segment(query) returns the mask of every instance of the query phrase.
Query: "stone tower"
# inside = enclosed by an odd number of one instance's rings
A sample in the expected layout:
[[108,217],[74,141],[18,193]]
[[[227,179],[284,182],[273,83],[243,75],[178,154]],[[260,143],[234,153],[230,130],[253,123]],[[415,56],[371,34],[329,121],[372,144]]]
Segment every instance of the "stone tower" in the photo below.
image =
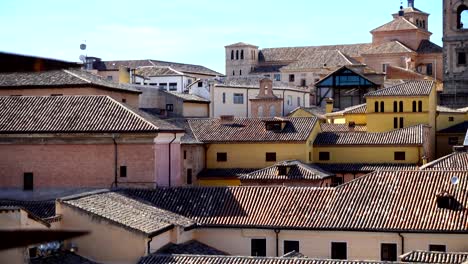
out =
[[281,110],[283,99],[279,98],[273,94],[272,80],[268,79],[269,78],[265,78],[260,81],[259,93],[254,99],[250,99],[251,105],[251,111],[252,117],[256,118],[269,117],[274,117],[281,116]]
[[247,76],[254,68],[257,64],[258,60],[258,46],[253,45],[240,42],[232,45],[225,46],[226,70],[226,76],[230,77],[235,76]]
[[453,107],[464,107],[468,106],[468,22],[465,26],[462,21],[462,16],[468,13],[468,2],[461,0],[443,0],[443,46],[444,68],[444,90],[440,97],[440,104]]
[[[414,0],[408,0],[408,6],[405,8],[401,8],[400,12],[403,11],[402,16],[406,19],[411,22],[418,27],[423,29],[428,30],[429,26],[429,14],[424,12],[420,10],[415,7]],[[401,15],[398,11],[398,13],[392,14],[395,19]]]

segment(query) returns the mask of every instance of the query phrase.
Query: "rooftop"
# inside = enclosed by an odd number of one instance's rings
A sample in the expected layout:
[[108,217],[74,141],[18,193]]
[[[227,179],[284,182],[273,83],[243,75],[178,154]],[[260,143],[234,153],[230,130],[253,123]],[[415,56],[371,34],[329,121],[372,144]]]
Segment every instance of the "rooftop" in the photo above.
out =
[[195,224],[193,221],[180,215],[155,207],[127,197],[118,193],[106,191],[86,193],[74,196],[58,199],[61,203],[83,211],[89,214],[105,219],[115,224],[134,230],[138,231],[149,236],[171,229],[176,225],[186,228]]
[[416,26],[416,25],[406,19],[406,18],[399,16],[397,17],[391,21],[371,31],[371,33],[380,32],[392,31],[403,30],[416,30],[421,29]]
[[75,133],[86,132],[90,133],[117,132],[130,132],[153,133],[166,130],[175,131],[182,130],[161,121],[144,119],[138,110],[134,110],[127,106],[107,96],[102,96],[18,96],[0,97],[0,133]]
[[158,250],[155,254],[167,254],[171,255],[178,254],[201,255],[229,255],[224,252],[209,246],[205,244],[195,240],[191,240],[181,244],[175,244],[171,243]]
[[420,167],[421,170],[468,170],[468,152],[464,151],[465,152],[459,152],[457,151],[433,161],[426,164]]
[[[220,118],[198,119],[191,119],[188,121],[194,135],[197,140],[205,143],[224,142],[273,142],[306,141],[317,122],[317,117],[286,117],[284,118],[234,118],[232,122],[228,123],[224,123]],[[265,129],[270,122],[276,124],[284,124],[284,128],[273,129],[269,130]]]
[[0,200],[0,206],[5,207],[14,207],[23,208],[35,215],[37,217],[43,219],[50,218],[55,216],[55,201],[53,200],[37,201],[29,201],[9,200]]
[[[246,181],[281,180],[305,180],[312,181],[319,180],[330,177],[335,175],[325,171],[319,167],[312,164],[306,164],[300,161],[296,160],[291,160],[289,161],[284,161],[278,162],[271,166],[258,170],[249,173],[240,177],[241,181]],[[284,174],[281,173],[281,168],[285,168]]]
[[86,71],[78,69],[72,69],[68,70],[57,70],[37,72],[0,73],[0,89],[15,88],[54,88],[52,87],[62,88],[96,87],[101,89],[114,90],[132,93],[142,93],[136,87],[135,85],[121,84],[110,81]]
[[174,76],[184,75],[183,73],[175,70],[168,66],[141,66],[135,69],[135,75],[141,76],[146,78],[150,77],[163,76]]
[[322,123],[320,124],[321,128],[321,131],[324,132],[366,132],[367,130],[367,126],[365,125],[355,125],[354,127],[350,127],[349,124],[336,124],[326,123]]
[[350,173],[368,173],[376,171],[396,171],[413,170],[417,170],[418,168],[417,164],[387,163],[325,163],[321,164],[315,164],[324,170],[333,173],[341,173],[345,172]]
[[327,116],[332,116],[348,114],[363,114],[367,112],[367,104],[365,103],[363,104],[361,104],[353,106],[348,107],[340,111],[329,113],[325,115]]
[[400,42],[396,40],[395,41],[385,42],[379,45],[376,45],[371,48],[364,53],[365,54],[370,54],[368,55],[375,54],[384,54],[405,53],[410,53],[415,52]]
[[282,68],[282,70],[290,70],[294,71],[320,68],[329,67],[337,67],[347,65],[358,64],[362,64],[355,60],[338,50],[305,50],[299,60],[288,65]]
[[[259,89],[260,81],[265,78],[263,75],[262,76],[258,76],[238,77],[228,77],[220,79],[219,79],[215,82],[215,86],[226,87],[230,87],[239,88],[237,87],[246,88],[252,88]],[[273,89],[287,89],[298,90],[295,86],[291,86],[287,83],[283,83],[273,82],[272,85],[273,85]]]
[[30,259],[30,264],[100,264],[97,262],[95,262],[85,258],[73,253],[69,252],[61,251],[63,252],[54,253],[48,256],[43,256]]
[[425,125],[417,125],[413,126],[384,132],[323,132],[318,134],[313,144],[317,146],[338,145],[422,145],[425,139],[424,132]]
[[415,251],[412,251],[401,256],[401,261],[405,262],[424,263],[437,263],[442,264],[446,263],[448,264],[459,263],[463,263],[468,260],[468,252],[446,252],[424,251],[419,250]]
[[435,84],[435,81],[419,80],[410,80],[412,81],[407,81],[401,84],[397,84],[397,85],[377,90],[366,94],[365,97],[391,96],[429,96]]
[[211,179],[224,178],[222,179],[229,178],[234,178],[236,179],[255,171],[260,169],[254,168],[255,169],[249,168],[237,168],[215,169],[209,169],[205,168],[196,176],[199,178]]

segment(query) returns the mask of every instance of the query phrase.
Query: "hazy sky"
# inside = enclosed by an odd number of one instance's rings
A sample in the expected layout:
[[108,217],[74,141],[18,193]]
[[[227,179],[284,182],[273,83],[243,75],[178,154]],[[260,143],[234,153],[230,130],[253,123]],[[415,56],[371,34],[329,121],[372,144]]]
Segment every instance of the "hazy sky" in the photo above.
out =
[[[54,58],[71,61],[77,61],[81,51],[78,46],[85,41],[88,47],[86,55],[99,57],[105,60],[132,59],[152,59],[204,65],[214,70],[224,73],[224,46],[241,41],[257,45],[261,48],[273,47],[363,43],[371,41],[371,30],[392,20],[391,14],[399,10],[400,0],[329,0],[325,1],[309,0],[270,1],[256,0],[217,1],[207,0],[127,0],[123,1],[85,0],[6,0],[0,2],[0,51]],[[429,18],[429,29],[433,34],[430,40],[442,46],[442,0],[415,0],[415,6],[423,11],[432,14]],[[407,7],[406,0],[402,4]]]

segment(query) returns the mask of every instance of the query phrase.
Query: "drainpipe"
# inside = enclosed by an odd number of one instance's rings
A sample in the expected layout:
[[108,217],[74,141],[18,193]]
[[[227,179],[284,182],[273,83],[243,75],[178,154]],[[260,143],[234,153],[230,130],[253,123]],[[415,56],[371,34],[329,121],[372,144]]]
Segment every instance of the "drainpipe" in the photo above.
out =
[[276,257],[279,257],[279,240],[278,236],[281,230],[279,229],[274,229],[274,230],[276,237]]
[[285,110],[285,89],[283,89],[283,105],[282,109],[283,107],[282,112],[282,116],[284,116]]
[[147,255],[150,255],[150,245],[152,241],[153,237],[151,237],[147,242]]
[[246,89],[246,116],[248,119],[249,115],[249,91],[250,90]]
[[114,146],[114,183],[115,187],[118,187],[118,177],[117,173],[118,159],[118,151],[117,144],[115,138],[116,138],[115,134],[112,134],[112,138]]
[[170,188],[171,186],[171,144],[175,141],[176,137],[176,133],[174,133],[174,138],[170,141],[168,145],[169,145],[168,157],[169,159],[169,165],[168,170],[169,168],[168,175],[169,173],[168,184]]
[[404,239],[403,235],[400,234],[402,233],[398,233],[399,237],[400,235],[401,241],[401,255],[403,255],[405,253],[404,248]]

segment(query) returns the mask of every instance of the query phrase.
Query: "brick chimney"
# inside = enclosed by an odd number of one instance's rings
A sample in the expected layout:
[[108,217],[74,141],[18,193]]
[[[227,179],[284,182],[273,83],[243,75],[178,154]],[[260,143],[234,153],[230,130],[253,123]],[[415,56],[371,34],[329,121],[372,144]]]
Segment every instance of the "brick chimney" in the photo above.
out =
[[329,113],[333,112],[333,106],[334,100],[331,98],[327,98],[326,100],[325,98],[326,106],[326,113]]

